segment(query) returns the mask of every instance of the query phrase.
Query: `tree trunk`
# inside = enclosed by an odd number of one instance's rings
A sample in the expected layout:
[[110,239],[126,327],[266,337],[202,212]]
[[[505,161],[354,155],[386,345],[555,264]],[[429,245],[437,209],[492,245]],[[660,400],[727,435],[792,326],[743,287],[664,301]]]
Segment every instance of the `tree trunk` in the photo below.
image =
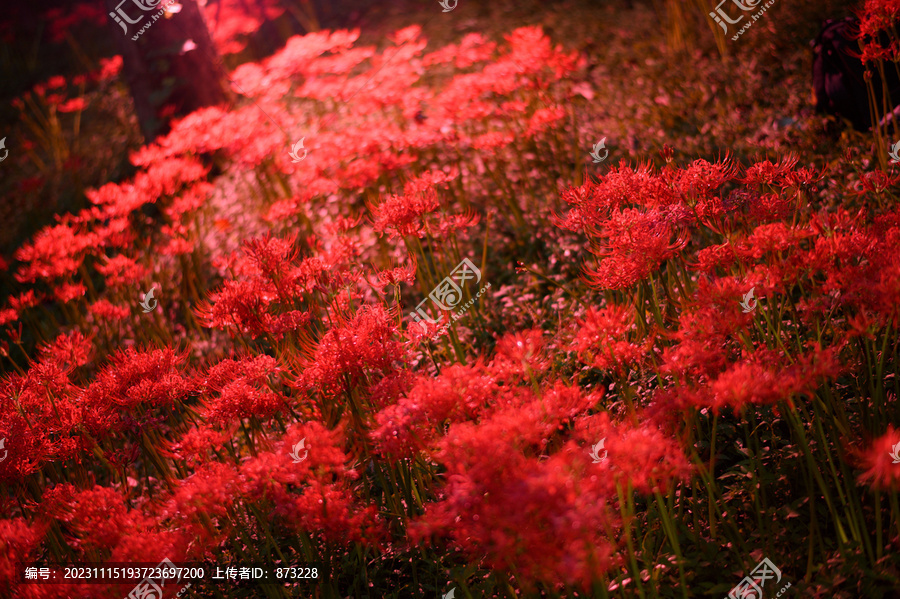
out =
[[[169,131],[169,119],[189,114],[200,108],[230,102],[234,99],[220,58],[195,0],[104,0],[123,61],[123,73],[130,89],[142,133],[148,143]],[[166,12],[167,3],[173,8],[181,7],[179,12]]]

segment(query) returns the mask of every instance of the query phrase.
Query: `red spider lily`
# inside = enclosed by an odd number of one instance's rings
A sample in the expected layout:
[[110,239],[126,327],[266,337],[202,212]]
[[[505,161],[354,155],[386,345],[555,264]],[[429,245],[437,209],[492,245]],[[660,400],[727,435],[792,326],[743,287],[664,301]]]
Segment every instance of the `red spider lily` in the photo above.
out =
[[317,422],[291,425],[276,445],[277,451],[261,453],[241,464],[239,471],[241,476],[240,487],[242,493],[249,498],[264,497],[272,499],[279,515],[294,516],[292,512],[294,498],[290,493],[287,485],[297,486],[308,483],[323,473],[328,480],[338,477],[345,480],[355,480],[357,473],[347,467],[348,457],[341,449],[342,436],[340,432],[329,430]]
[[8,324],[15,321],[20,317],[18,311],[12,308],[8,308],[0,310],[0,326]]
[[300,378],[300,384],[311,389],[318,389],[327,396],[333,396],[345,391],[349,393],[354,386],[367,381],[374,383],[373,376],[387,374],[393,370],[392,362],[402,355],[400,342],[395,339],[396,330],[392,322],[392,317],[386,309],[380,306],[365,306],[347,322],[328,331],[320,341]]
[[749,200],[747,205],[751,223],[756,222],[763,223],[789,219],[794,212],[796,201],[779,193],[765,193],[757,195],[749,194],[746,196]]
[[437,221],[432,227],[432,235],[439,239],[446,239],[450,238],[462,229],[473,227],[480,222],[480,216],[470,209],[461,214],[449,215],[441,215]]
[[[611,206],[606,199],[599,183],[587,176],[583,185],[576,187],[568,187],[561,192],[561,198],[574,208],[561,217],[555,216],[554,221],[557,226],[576,232],[585,232],[589,226],[595,222],[595,215],[602,217],[601,212],[606,213]],[[597,206],[597,202],[602,202],[602,206]]]
[[428,506],[421,523],[413,527],[411,534],[414,540],[431,533],[447,532],[457,545],[473,556],[484,556],[491,567],[503,570],[515,568],[519,582],[527,588],[537,581],[562,581],[568,584],[588,585],[617,563],[614,545],[610,544],[605,533],[618,526],[618,519],[607,498],[599,495],[590,482],[577,478],[578,468],[572,464],[572,453],[560,453],[543,462],[509,459],[509,447],[492,447],[493,462],[491,470],[476,476],[465,474],[450,476],[443,502]]
[[231,125],[230,114],[220,107],[208,107],[197,110],[179,121],[173,122],[169,134],[157,140],[155,144],[147,145],[129,156],[131,161],[135,166],[148,166],[159,160],[192,152],[200,154],[227,147],[229,140],[233,138],[233,132],[228,129]]
[[291,266],[297,255],[294,238],[282,239],[268,235],[262,238],[246,240],[243,247],[243,256],[236,261],[236,273],[243,275],[260,275],[273,283],[283,296],[286,290],[280,288],[281,283],[287,278],[290,272]]
[[[401,46],[395,49],[390,48],[380,55],[375,55],[371,61],[371,71],[347,79],[328,91],[336,99],[342,102],[349,102],[352,98],[359,114],[370,114],[389,106],[413,106],[415,100],[424,97],[427,93],[413,87],[420,77],[416,64],[419,56],[427,44],[426,40],[418,40],[419,26],[411,26],[395,33],[394,42]],[[299,95],[314,97],[314,91],[309,84],[300,90]],[[318,85],[319,89],[318,97],[324,99],[322,94],[327,88]]]
[[124,320],[130,316],[131,310],[127,307],[115,305],[104,299],[102,299],[89,306],[90,313],[100,322],[112,322]]
[[359,225],[362,220],[362,216],[351,218],[341,215],[339,215],[331,221],[324,224],[322,229],[327,236],[336,237],[345,234]]
[[212,294],[209,302],[198,307],[196,312],[203,325],[211,328],[232,329],[243,334],[249,333],[253,339],[268,331],[270,319],[267,311],[269,305],[275,298],[276,293],[272,285],[266,283],[259,279],[241,281],[226,281],[220,290]]
[[60,364],[50,358],[34,363],[24,375],[13,374],[0,381],[0,431],[14,443],[10,456],[0,463],[0,480],[17,481],[39,470],[45,461],[64,461],[77,454],[82,447],[80,440],[70,436],[78,427],[81,420],[80,409],[76,400],[77,388],[71,384],[68,375],[73,366],[69,364]]
[[472,147],[489,155],[495,155],[497,150],[508,146],[516,140],[516,136],[512,133],[508,132],[495,132],[486,133],[475,138],[472,142]]
[[465,423],[451,426],[449,431],[440,444],[435,457],[453,470],[456,466],[473,458],[475,453],[493,443],[508,442],[522,451],[538,451],[551,433],[557,430],[561,423],[566,422],[595,405],[602,396],[602,392],[584,395],[577,389],[557,384],[537,398],[529,388],[519,387],[506,394],[489,416],[477,424]]
[[[863,46],[862,50],[858,55],[862,63],[879,63],[887,61],[895,61],[898,54],[896,42],[892,43],[892,47],[885,47],[876,41],[870,41]],[[871,79],[872,75],[872,71],[866,71],[867,79]],[[854,57],[857,54],[853,53]],[[860,38],[865,40],[867,38]]]
[[101,244],[108,248],[129,248],[133,247],[137,236],[127,216],[120,216],[109,220],[107,224],[100,224],[96,226],[94,230]]
[[[590,233],[599,229],[608,221],[616,210],[630,204],[650,207],[663,208],[680,203],[683,192],[679,193],[661,177],[652,174],[649,166],[643,165],[633,168],[621,164],[613,168],[598,181],[588,178],[582,186],[567,188],[561,192],[561,198],[573,207],[563,218],[557,218],[557,225],[574,231]],[[701,187],[701,176],[709,176],[707,171],[716,172],[716,170],[707,168],[705,163],[696,167],[696,172],[685,178],[685,183],[681,183],[686,189],[688,184]],[[716,179],[714,175],[708,185],[712,185]],[[658,214],[668,214],[664,211],[658,210]]]
[[293,36],[288,40],[283,49],[265,61],[265,65],[271,75],[277,79],[288,79],[297,74],[305,72],[306,65],[310,64],[312,60],[326,52],[334,52],[351,48],[359,37],[359,30],[340,30],[336,31],[323,31],[311,33],[304,36]]
[[69,536],[68,544],[84,552],[112,549],[136,524],[145,522],[139,514],[128,509],[121,493],[109,487],[95,486],[90,489],[80,490],[71,485],[65,484],[56,487],[44,495],[40,511],[46,517],[51,517],[64,525]]
[[138,264],[135,260],[121,254],[111,258],[106,258],[105,264],[96,264],[96,270],[105,277],[107,285],[114,287],[129,287],[134,286],[142,281],[149,272],[143,265]]
[[[349,481],[357,478],[356,472],[345,468],[348,458],[339,448],[341,433],[328,430],[318,423],[310,423],[292,426],[281,441],[279,452],[264,453],[243,463],[240,468],[240,491],[247,497],[254,499],[264,497],[273,502],[275,513],[283,517],[289,527],[322,535],[325,539],[339,543],[358,542],[377,544],[384,533],[374,507],[362,508],[343,487],[343,481],[332,482],[335,474]],[[303,484],[303,493],[299,496],[289,491],[288,485],[297,486]],[[304,447],[295,449],[301,440]],[[301,459],[298,463],[293,455]]]
[[403,369],[387,375],[369,389],[369,404],[376,410],[381,410],[400,401],[401,397],[407,394],[416,382],[416,376],[411,370]]
[[246,380],[240,379],[229,382],[219,393],[218,396],[206,401],[207,409],[203,414],[203,419],[215,426],[223,426],[232,421],[247,418],[254,417],[264,421],[285,408],[288,400],[283,396],[267,390],[260,390]]
[[408,341],[407,345],[411,347],[417,346],[424,340],[434,340],[447,332],[445,328],[449,323],[447,318],[442,312],[438,317],[436,322],[430,322],[423,320],[409,323],[405,329],[405,333]]
[[[231,76],[257,105],[205,108],[173,124],[171,133],[133,155],[137,176],[87,192],[91,206],[45,229],[16,255],[25,289],[15,289],[0,315],[0,325],[23,318],[0,344],[4,362],[29,356],[0,382],[0,432],[10,456],[0,462],[0,479],[43,500],[0,502],[0,511],[33,518],[55,531],[25,556],[151,561],[193,553],[207,558],[244,550],[270,558],[274,543],[350,564],[366,557],[357,545],[441,534],[470,556],[469,565],[503,570],[492,582],[545,583],[541,592],[559,595],[563,585],[608,585],[609,590],[673,580],[669,566],[698,556],[682,532],[699,531],[724,548],[753,508],[731,484],[746,462],[734,451],[759,447],[756,407],[779,413],[773,445],[766,442],[759,466],[808,454],[751,491],[764,507],[789,484],[792,497],[808,482],[810,496],[841,489],[818,507],[816,517],[851,512],[838,556],[866,546],[864,525],[888,513],[887,501],[856,514],[856,489],[839,480],[848,469],[821,467],[831,431],[883,430],[900,298],[900,215],[890,203],[900,173],[860,172],[860,192],[843,194],[853,207],[811,214],[822,203],[812,194],[823,175],[790,157],[752,164],[743,177],[731,157],[676,166],[671,148],[662,151],[667,166],[621,165],[560,193],[568,206],[555,223],[573,234],[540,229],[542,194],[555,157],[573,137],[558,101],[579,94],[570,75],[584,65],[533,26],[517,30],[498,46],[477,33],[425,57],[422,29],[413,26],[396,32],[387,51],[355,46],[359,32],[321,32],[294,38],[270,59],[242,65]],[[522,200],[535,242],[510,258],[510,213],[483,232],[492,247],[487,266],[546,259],[561,268],[559,290],[542,295],[503,284],[503,313],[485,313],[478,332],[437,339],[447,321],[406,325],[367,290],[415,282],[417,257],[462,255],[482,212]],[[263,21],[274,0],[262,0],[260,12],[223,0],[221,19],[212,4],[204,10],[223,49],[238,49],[249,24]],[[140,316],[137,303],[149,271],[172,282],[164,312]],[[27,596],[112,596],[116,590],[31,585],[8,592]],[[75,81],[56,77],[34,91],[63,110]],[[49,316],[28,332],[49,289],[60,303],[63,336]],[[604,295],[577,289],[577,268],[565,261],[588,247],[587,277]],[[408,261],[371,274],[370,286],[361,286],[365,266],[403,257],[401,238],[416,248]],[[490,332],[523,328],[522,322],[544,322],[542,327],[497,336],[494,353],[474,360]],[[892,490],[897,485],[873,456],[862,479]],[[172,339],[163,349],[123,349],[106,365],[104,352],[157,338]],[[290,163],[287,149],[305,134],[310,153],[302,163]],[[197,331],[189,302],[211,288],[208,302],[195,309],[201,325],[229,331]],[[739,302],[754,286],[760,307],[746,314]],[[189,372],[187,354],[174,349],[182,339],[195,339]],[[356,217],[362,199],[371,201],[371,225]],[[281,114],[290,125],[289,138],[267,117]],[[0,559],[21,554],[0,536]],[[598,391],[613,379],[618,394],[605,401]],[[602,439],[606,456],[595,464],[589,453]],[[105,481],[106,488],[84,488],[83,475]],[[664,494],[655,506],[632,494]],[[121,58],[105,64],[106,77],[121,68]],[[250,178],[223,176],[251,165]],[[430,84],[445,73],[450,83],[438,90]],[[689,466],[709,462],[711,478]],[[675,537],[659,522],[673,516]],[[704,509],[710,499],[722,500],[721,510]],[[566,312],[576,298],[586,312]],[[437,66],[423,80],[421,65]]]
[[229,427],[221,431],[216,430],[207,425],[195,427],[191,429],[181,437],[179,441],[172,446],[172,456],[190,463],[196,461],[202,464],[208,462],[217,450],[220,455],[226,443],[233,438],[238,428],[237,423],[232,423]]
[[246,356],[237,360],[227,359],[219,362],[210,368],[203,384],[206,389],[220,391],[230,382],[238,378],[243,378],[258,385],[264,383],[270,376],[279,374],[282,370],[275,359],[266,355]]
[[[189,536],[207,543],[217,543],[226,538],[231,530],[226,517],[234,504],[239,498],[240,476],[232,465],[213,461],[203,465],[192,474],[178,482],[178,485],[159,510],[158,516],[162,519],[170,520],[187,528]],[[212,524],[216,519],[226,525],[217,527]]]
[[202,180],[209,173],[209,168],[200,163],[198,159],[190,157],[179,157],[154,162],[145,173],[139,173],[135,179],[136,186],[154,196],[173,195],[185,185]]
[[277,315],[272,318],[268,325],[268,332],[276,339],[280,339],[286,334],[301,331],[311,323],[313,316],[308,312],[304,312],[294,310]]
[[40,298],[37,297],[34,290],[29,290],[17,296],[10,296],[8,300],[11,308],[20,314],[27,309],[36,306],[40,302]]
[[864,172],[859,180],[859,186],[856,192],[860,195],[864,195],[876,193],[879,194],[895,186],[900,178],[900,173],[896,174],[892,176],[886,173],[880,171]]
[[[638,493],[647,494],[664,491],[674,483],[687,477],[693,470],[682,449],[675,440],[661,430],[651,421],[643,422],[639,425],[608,428],[608,418],[600,417],[597,423],[590,421],[599,417],[593,416],[576,421],[575,431],[578,437],[588,444],[593,445],[601,438],[606,438],[604,449],[608,452],[605,461],[590,467],[605,471],[613,479],[604,481],[610,493],[614,492],[610,483],[626,485]],[[586,461],[589,457],[588,450],[582,449],[579,453]]]
[[[823,349],[815,344],[809,354],[800,356],[795,363],[785,367],[785,356],[775,352],[762,348],[727,365],[727,354],[711,355],[711,363],[716,366],[706,365],[701,369],[696,361],[692,371],[698,384],[694,389],[679,390],[677,399],[681,405],[694,405],[713,408],[717,412],[725,405],[739,410],[749,405],[774,404],[783,401],[790,401],[804,394],[812,394],[827,380],[836,378],[843,368],[837,358],[840,347]],[[683,374],[689,372],[684,363],[678,364],[675,358],[688,352],[668,354],[666,370],[671,371],[673,366],[679,365]],[[699,355],[710,356],[711,352]]]
[[267,212],[265,219],[270,222],[289,221],[293,217],[299,214],[303,214],[308,218],[306,206],[315,196],[328,196],[339,192],[340,188],[339,183],[329,178],[317,177],[307,182],[305,189],[297,196],[275,202]]
[[727,270],[734,264],[737,258],[734,248],[730,243],[725,243],[720,245],[712,246],[700,250],[697,254],[698,263],[696,269],[708,275],[713,275],[717,269]]
[[89,77],[96,81],[104,81],[112,79],[118,76],[123,66],[123,60],[121,56],[116,55],[111,58],[100,58],[99,63],[101,68],[97,71],[90,74]]
[[128,349],[119,351],[111,357],[110,363],[99,372],[95,379],[83,392],[79,402],[82,407],[84,424],[95,438],[104,436],[110,430],[125,430],[126,424],[115,417],[120,410],[159,408],[171,408],[176,402],[180,402],[196,392],[196,383],[181,373],[187,358],[187,353],[178,353],[170,348],[160,349]]
[[881,31],[890,27],[900,13],[900,3],[895,0],[866,0],[863,4],[860,17],[863,21],[860,26],[860,34],[864,35],[873,36],[877,35]]
[[294,500],[291,512],[293,516],[289,523],[293,528],[322,536],[324,540],[345,545],[353,542],[381,549],[387,536],[386,527],[374,505],[364,506],[346,490],[334,484],[314,479],[301,496]]
[[504,569],[514,565],[526,584],[534,580],[548,580],[551,573],[567,582],[583,582],[597,576],[608,567],[611,550],[602,532],[615,525],[612,513],[588,480],[584,493],[578,493],[577,469],[571,452],[556,454],[547,461],[539,462],[523,454],[557,428],[562,420],[566,420],[595,403],[599,396],[583,397],[577,390],[557,387],[545,394],[542,400],[526,400],[514,408],[503,408],[478,425],[466,424],[452,425],[436,457],[448,467],[448,483],[441,501],[426,507],[425,516],[410,530],[414,539],[434,533],[447,533],[465,550],[487,555],[488,562],[494,567]]
[[61,303],[67,303],[76,299],[82,297],[86,294],[86,288],[83,284],[77,283],[66,283],[59,285],[53,289],[53,296]]
[[[127,184],[108,183],[95,190],[88,190],[84,193],[92,203],[97,206],[103,206],[112,205],[118,202],[121,202],[123,197],[127,195],[133,189],[133,185]],[[125,204],[125,213],[131,212],[133,209],[137,208],[142,204],[135,204],[133,205]]]
[[860,482],[869,483],[876,489],[897,490],[900,486],[900,461],[892,457],[900,454],[900,430],[895,429],[892,425],[888,425],[887,432],[873,440],[867,448],[861,452],[860,458],[861,466],[866,469],[859,477]]
[[266,20],[275,20],[284,13],[285,9],[272,0],[254,3],[245,3],[238,0],[224,0],[215,4],[211,3],[202,5],[202,13],[216,46],[221,54],[237,53],[242,51],[247,45],[247,41],[239,39],[257,31]]
[[173,221],[179,221],[184,215],[193,213],[204,207],[214,188],[211,184],[203,181],[192,184],[192,185],[180,193],[171,202],[164,210],[167,217]]
[[212,294],[209,302],[199,307],[197,313],[206,326],[236,330],[242,333],[249,333],[254,337],[268,333],[277,337],[306,325],[311,318],[308,314],[294,310],[287,310],[278,314],[277,310],[291,307],[298,296],[320,281],[325,285],[337,284],[332,278],[341,274],[340,270],[329,273],[329,266],[319,257],[305,259],[298,265],[291,264],[297,255],[293,239],[282,239],[267,237],[245,241],[243,256],[232,255],[225,262],[238,276],[249,277],[241,280],[226,281],[220,290]]
[[765,185],[783,189],[793,185],[793,178],[788,174],[794,171],[799,159],[795,156],[791,155],[787,155],[775,164],[768,160],[755,163],[747,168],[742,181],[745,184],[749,186],[758,186]]
[[[508,72],[510,66],[515,74],[526,74],[533,77],[536,85],[541,85],[553,79],[559,79],[576,68],[578,61],[578,53],[564,54],[560,46],[552,50],[550,39],[545,36],[540,26],[518,28],[508,35],[504,36],[510,45],[511,51],[506,60],[501,59],[485,68],[485,73],[493,76]],[[493,88],[500,93],[507,93],[513,89],[509,86],[515,79],[498,78]],[[545,68],[554,72],[552,77],[543,77],[542,72]],[[515,88],[520,85],[515,81]]]
[[435,211],[439,206],[436,192],[432,188],[427,190],[409,195],[392,195],[377,206],[369,206],[374,215],[373,225],[376,231],[381,234],[388,230],[390,239],[409,236],[423,237],[424,222],[421,217]]
[[[128,535],[124,535],[118,544],[113,550],[110,556],[109,563],[131,563],[138,562],[158,564],[165,559],[178,563],[185,561],[185,556],[192,555],[196,558],[201,557],[203,551],[194,547],[190,542],[196,538],[184,529],[168,530],[160,530],[158,523],[151,521],[144,521],[132,526]],[[130,582],[120,587],[116,596],[129,592],[133,587]]]
[[732,161],[731,156],[727,154],[717,162],[711,163],[702,159],[695,160],[688,166],[673,173],[675,187],[682,195],[686,195],[693,199],[709,197],[711,193],[733,179],[737,171],[737,167]]
[[813,226],[826,232],[825,236],[818,236],[814,247],[802,256],[807,267],[820,271],[825,275],[825,280],[820,289],[822,294],[840,293],[840,304],[861,307],[887,318],[891,318],[896,314],[900,289],[896,280],[897,267],[893,258],[900,239],[896,226],[891,224],[892,215],[884,215],[871,228],[862,225],[863,214],[851,215],[845,211],[839,211],[829,218],[821,217]]
[[812,236],[811,232],[803,228],[790,226],[782,222],[778,222],[759,226],[747,237],[738,241],[733,244],[734,253],[743,261],[748,262],[756,261],[773,254],[784,252],[799,245],[801,241]]
[[404,183],[404,193],[411,195],[425,192],[440,185],[444,185],[458,178],[460,173],[458,168],[453,168],[446,173],[441,171],[433,170],[427,171],[416,177],[409,180]]
[[159,249],[160,253],[167,256],[178,256],[192,253],[196,247],[194,243],[187,238],[188,232],[188,228],[178,225],[176,226],[163,226],[160,231],[163,236],[169,237],[167,243]]
[[45,228],[35,236],[33,242],[25,244],[16,251],[15,259],[26,264],[15,275],[16,280],[22,283],[30,283],[41,279],[48,280],[69,276],[77,271],[87,250],[97,245],[97,236],[93,233],[81,233],[65,225]]
[[[284,221],[291,222],[296,215],[306,214],[303,203],[298,197],[282,200],[280,200],[272,204],[265,216],[265,220],[272,223],[276,223]],[[231,224],[228,220],[224,219],[216,220],[216,225],[223,230],[230,228]]]
[[0,590],[7,596],[13,596],[13,584],[21,575],[22,563],[32,563],[41,540],[46,532],[46,525],[38,522],[29,525],[24,518],[19,517],[11,519],[0,519]]
[[788,399],[801,392],[813,392],[818,386],[820,382],[801,366],[784,367],[785,356],[763,349],[758,349],[745,359],[735,363],[709,384],[710,400],[714,409],[727,405],[738,409],[750,404],[772,404]]
[[414,254],[409,254],[407,263],[403,266],[393,268],[388,270],[376,271],[377,281],[369,281],[370,284],[382,294],[387,286],[398,285],[403,282],[408,283],[414,282],[417,269],[417,260]]
[[83,112],[87,106],[87,103],[84,98],[73,98],[61,104],[57,108],[57,110],[62,113],[77,112]]
[[[677,231],[669,222],[664,214],[656,210],[646,212],[630,209],[615,211],[603,226],[602,235],[607,241],[592,250],[595,254],[603,257],[596,269],[585,268],[585,273],[590,283],[598,288],[609,289],[619,289],[626,288],[646,278],[665,261],[678,254],[687,244],[687,238],[684,231]],[[677,233],[676,239],[671,239]]]
[[490,365],[490,370],[501,378],[511,382],[521,380],[522,376],[529,377],[542,374],[550,367],[550,361],[544,350],[543,332],[538,328],[526,331],[504,335],[497,343],[495,356]]
[[58,364],[65,370],[84,365],[90,361],[93,352],[92,341],[91,337],[85,337],[80,331],[74,331],[69,334],[61,334],[54,341],[42,345],[39,349],[39,356],[41,360],[52,361]]
[[669,335],[676,343],[664,349],[663,356],[662,372],[698,378],[711,376],[723,370],[729,361],[730,357],[737,351],[735,342],[729,336],[745,322],[746,318],[741,319],[737,314],[733,314],[728,322],[723,321],[721,311],[711,306],[708,306],[690,311],[684,311],[680,317],[678,329]]
[[324,75],[346,75],[351,72],[361,64],[367,60],[372,59],[376,53],[376,47],[363,47],[361,48],[342,49],[337,53],[330,56],[321,56],[311,61],[305,67],[305,71],[312,81],[317,77]]
[[290,491],[290,487],[299,487],[305,485],[310,476],[311,465],[308,461],[310,454],[314,453],[313,446],[317,452],[323,447],[318,443],[304,439],[305,450],[298,450],[299,457],[307,456],[297,464],[291,456],[292,446],[287,446],[279,452],[263,452],[244,461],[239,468],[240,477],[239,488],[242,495],[254,501],[263,499],[272,506],[266,506],[274,515],[293,518],[293,502],[297,497]]
[[529,120],[526,135],[532,137],[544,131],[549,127],[566,116],[565,110],[559,106],[554,108],[543,108],[536,110]]
[[[435,99],[433,111],[436,121],[457,121],[460,114],[465,119],[477,119],[486,117],[496,112],[496,107],[480,99],[487,92],[509,94],[520,88],[545,86],[550,82],[560,78],[574,70],[578,63],[577,53],[565,54],[559,49],[551,50],[550,41],[543,33],[540,27],[524,27],[516,30],[506,38],[511,47],[509,51],[488,65],[480,72],[457,75]],[[478,58],[481,51],[483,57],[491,53],[492,48],[484,47],[471,58]],[[429,60],[442,61],[446,59],[438,54]],[[472,39],[473,43],[479,44],[480,40]]]
[[615,305],[611,305],[601,310],[589,308],[585,318],[579,321],[576,336],[574,342],[580,357],[585,363],[602,370],[613,370],[620,376],[647,358],[647,352],[654,342],[654,336],[651,334],[637,344],[634,333],[636,329],[635,316],[633,308]]
[[327,472],[329,480],[331,472],[349,480],[355,480],[358,474],[347,466],[349,456],[341,448],[345,441],[341,428],[330,430],[319,422],[311,421],[300,424],[290,426],[280,441],[279,454],[289,455],[300,440],[307,439],[305,446],[309,451],[307,458],[302,462],[310,471]]
[[345,284],[359,279],[360,275],[348,272],[343,269],[335,269],[336,263],[326,259],[327,257],[314,256],[301,261],[291,274],[294,285],[298,288],[309,292],[316,290],[338,291]]
[[444,370],[437,378],[417,377],[411,389],[401,398],[375,415],[376,429],[369,434],[381,451],[394,456],[411,456],[420,450],[430,448],[433,441],[437,439],[445,422],[461,422],[470,420],[494,403],[502,392],[493,378],[482,372],[481,365],[469,366],[454,365]]
[[423,65],[427,67],[439,64],[454,63],[457,69],[468,68],[476,63],[485,61],[492,57],[498,44],[488,41],[481,33],[471,33],[464,36],[459,44],[450,44],[434,52],[428,54],[423,57]]

